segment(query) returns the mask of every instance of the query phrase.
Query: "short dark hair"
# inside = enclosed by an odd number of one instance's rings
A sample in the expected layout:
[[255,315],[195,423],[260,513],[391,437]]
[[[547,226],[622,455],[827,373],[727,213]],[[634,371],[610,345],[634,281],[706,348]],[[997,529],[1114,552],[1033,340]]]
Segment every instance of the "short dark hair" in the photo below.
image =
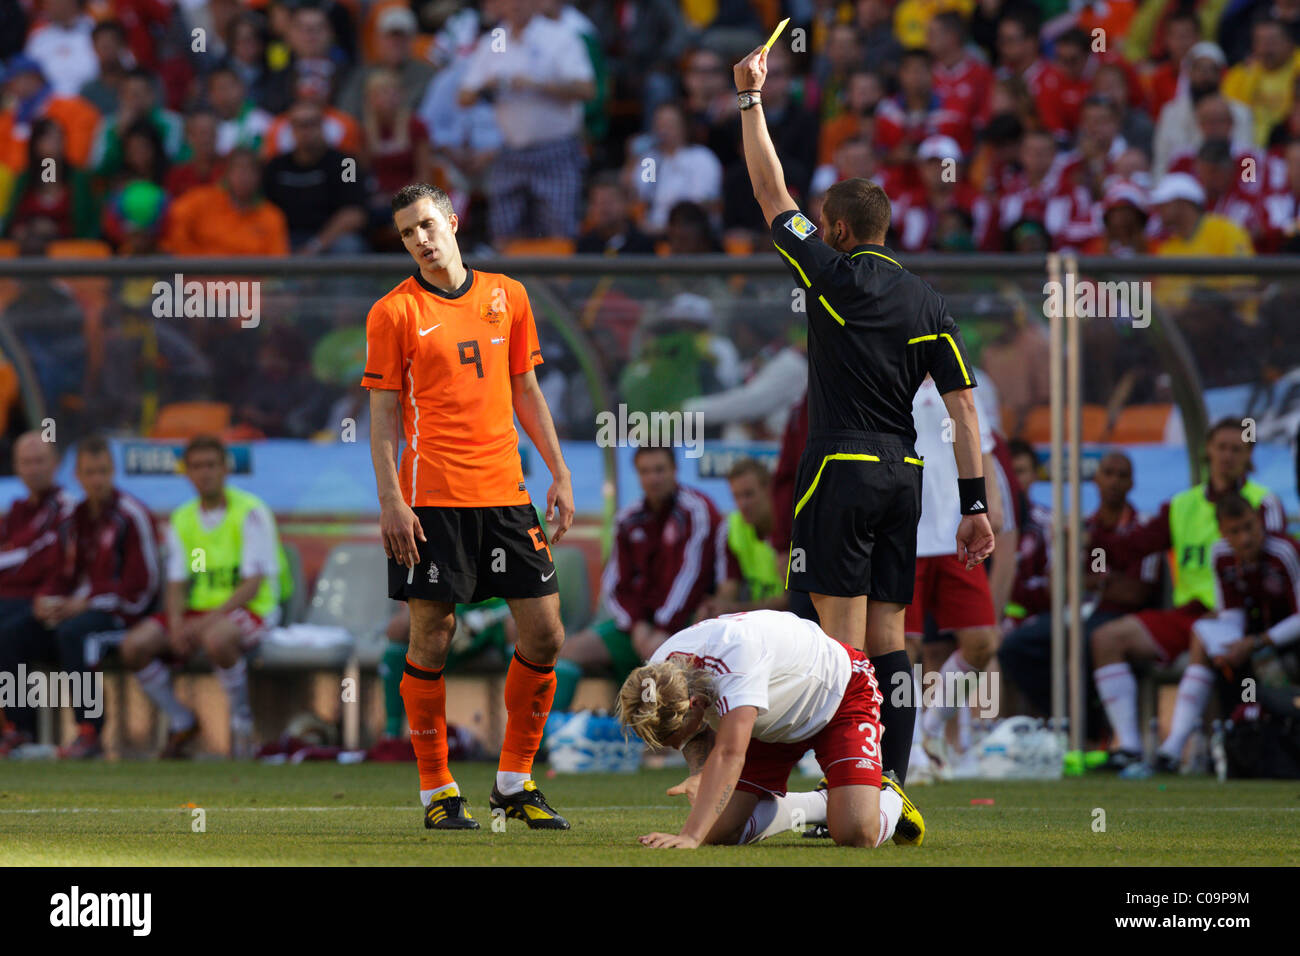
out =
[[121,22],[115,19],[109,19],[98,22],[92,29],[91,34],[92,38],[102,33],[110,32],[116,34],[119,39],[125,43],[126,37],[124,28]]
[[1232,165],[1232,151],[1229,139],[1206,139],[1197,150],[1196,159],[1217,166]]
[[1072,46],[1086,53],[1090,51],[1091,45],[1088,35],[1082,30],[1078,28],[1071,28],[1060,35],[1056,40],[1057,48],[1063,45]]
[[1033,39],[1037,44],[1041,45],[1039,34],[1041,22],[1040,16],[1032,10],[1027,8],[1014,8],[1003,15],[1001,22],[1015,24],[1026,38]]
[[657,452],[666,455],[671,465],[675,470],[677,466],[676,454],[670,446],[654,445],[640,445],[635,448],[633,455],[633,459],[634,465],[644,454]]
[[224,463],[226,456],[226,447],[222,440],[216,436],[208,434],[202,434],[192,437],[186,445],[182,455],[182,460],[187,464],[192,454],[203,451],[215,451]]
[[967,33],[966,21],[961,14],[954,10],[948,10],[933,16],[933,22],[949,31],[963,41],[965,40]]
[[854,178],[835,183],[827,189],[823,203],[823,218],[828,224],[840,220],[847,223],[854,236],[864,242],[879,242],[883,240],[891,221],[891,210],[889,198],[881,187],[868,179]]
[[1241,420],[1233,416],[1225,416],[1215,421],[1207,430],[1206,435],[1206,442],[1211,441],[1218,432],[1225,430],[1232,430],[1240,435],[1243,427]]
[[1007,442],[1007,449],[1009,457],[1013,459],[1022,455],[1026,455],[1032,458],[1036,468],[1039,463],[1038,453],[1030,442],[1021,438],[1013,438]]
[[933,62],[933,57],[929,51],[923,47],[906,48],[901,55],[899,62],[899,67],[908,60],[919,60],[927,67],[931,66]]
[[1227,520],[1235,520],[1254,512],[1254,508],[1247,499],[1234,491],[1223,495],[1215,502],[1215,513],[1217,522],[1221,523]]
[[77,445],[76,461],[80,462],[82,456],[111,455],[111,449],[106,439],[99,435],[92,435],[80,440]]
[[426,198],[431,200],[437,209],[449,218],[455,213],[454,208],[448,195],[439,187],[425,183],[414,183],[400,188],[394,196],[391,202],[391,213],[395,213]]
[[738,459],[734,462],[728,471],[727,478],[729,482],[748,474],[753,474],[763,486],[771,483],[771,473],[766,465],[761,461],[752,457],[746,456]]

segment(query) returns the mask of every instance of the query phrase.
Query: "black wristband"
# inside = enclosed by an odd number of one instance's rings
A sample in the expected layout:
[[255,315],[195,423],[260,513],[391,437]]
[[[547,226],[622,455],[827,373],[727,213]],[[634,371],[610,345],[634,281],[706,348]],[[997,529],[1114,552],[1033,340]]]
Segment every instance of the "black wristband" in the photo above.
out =
[[749,89],[745,90],[739,90],[737,94],[752,93],[762,93],[761,89]]
[[958,486],[962,515],[988,514],[985,480],[982,476],[977,478],[958,479]]

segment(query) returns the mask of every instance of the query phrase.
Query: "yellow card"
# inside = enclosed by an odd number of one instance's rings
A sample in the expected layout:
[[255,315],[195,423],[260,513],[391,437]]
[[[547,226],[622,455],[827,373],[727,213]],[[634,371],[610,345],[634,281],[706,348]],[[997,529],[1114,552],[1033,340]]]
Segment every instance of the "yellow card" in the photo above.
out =
[[770,50],[772,46],[781,34],[788,23],[790,18],[787,17],[779,23],[770,37],[764,45],[764,50]]

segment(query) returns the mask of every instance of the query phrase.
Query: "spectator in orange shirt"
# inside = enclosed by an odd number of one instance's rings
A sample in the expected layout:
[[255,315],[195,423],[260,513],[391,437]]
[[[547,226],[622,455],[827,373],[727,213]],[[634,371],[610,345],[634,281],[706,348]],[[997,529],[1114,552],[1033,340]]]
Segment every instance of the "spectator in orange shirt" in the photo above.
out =
[[833,163],[840,145],[849,140],[865,136],[869,141],[874,139],[875,132],[873,118],[876,107],[885,97],[884,83],[879,74],[871,70],[861,69],[850,74],[847,82],[846,95],[846,109],[836,117],[822,124],[818,154],[818,165],[822,166]]
[[36,61],[24,55],[13,57],[3,78],[3,99],[8,105],[0,114],[0,163],[19,173],[25,168],[29,133],[32,123],[45,116],[58,123],[64,132],[68,162],[75,166],[84,167],[89,159],[94,135],[99,123],[99,113],[89,102],[78,96],[61,96],[54,92]]
[[238,256],[249,255],[282,256],[290,254],[288,227],[284,213],[260,194],[261,165],[255,153],[240,147],[229,155],[225,177],[219,183],[198,186],[185,193],[172,206],[163,245],[164,250],[175,255],[213,256]]
[[1073,132],[1068,124],[1062,99],[1066,81],[1059,69],[1041,56],[1038,17],[1027,9],[1017,8],[1005,14],[997,26],[997,48],[1000,65],[997,72],[998,79],[1016,77],[1023,80],[1036,106],[1037,115],[1043,126],[1058,136],[1066,136]]

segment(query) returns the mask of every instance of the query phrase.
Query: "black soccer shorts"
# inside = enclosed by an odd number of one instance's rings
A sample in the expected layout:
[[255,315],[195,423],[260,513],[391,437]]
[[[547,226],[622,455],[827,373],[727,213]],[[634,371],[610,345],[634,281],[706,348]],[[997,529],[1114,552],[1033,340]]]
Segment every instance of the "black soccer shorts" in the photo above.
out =
[[458,604],[475,603],[494,597],[516,599],[540,597],[558,592],[558,584],[548,540],[532,504],[490,507],[418,507],[413,509],[421,523],[426,540],[418,543],[419,561],[412,569],[388,559],[389,597],[396,600],[420,599]]
[[810,437],[800,461],[795,484],[795,511],[786,581],[788,590],[839,596],[867,595],[869,599],[907,604],[912,600],[915,576],[917,524],[921,513],[922,461],[903,437],[875,433],[830,431]]

